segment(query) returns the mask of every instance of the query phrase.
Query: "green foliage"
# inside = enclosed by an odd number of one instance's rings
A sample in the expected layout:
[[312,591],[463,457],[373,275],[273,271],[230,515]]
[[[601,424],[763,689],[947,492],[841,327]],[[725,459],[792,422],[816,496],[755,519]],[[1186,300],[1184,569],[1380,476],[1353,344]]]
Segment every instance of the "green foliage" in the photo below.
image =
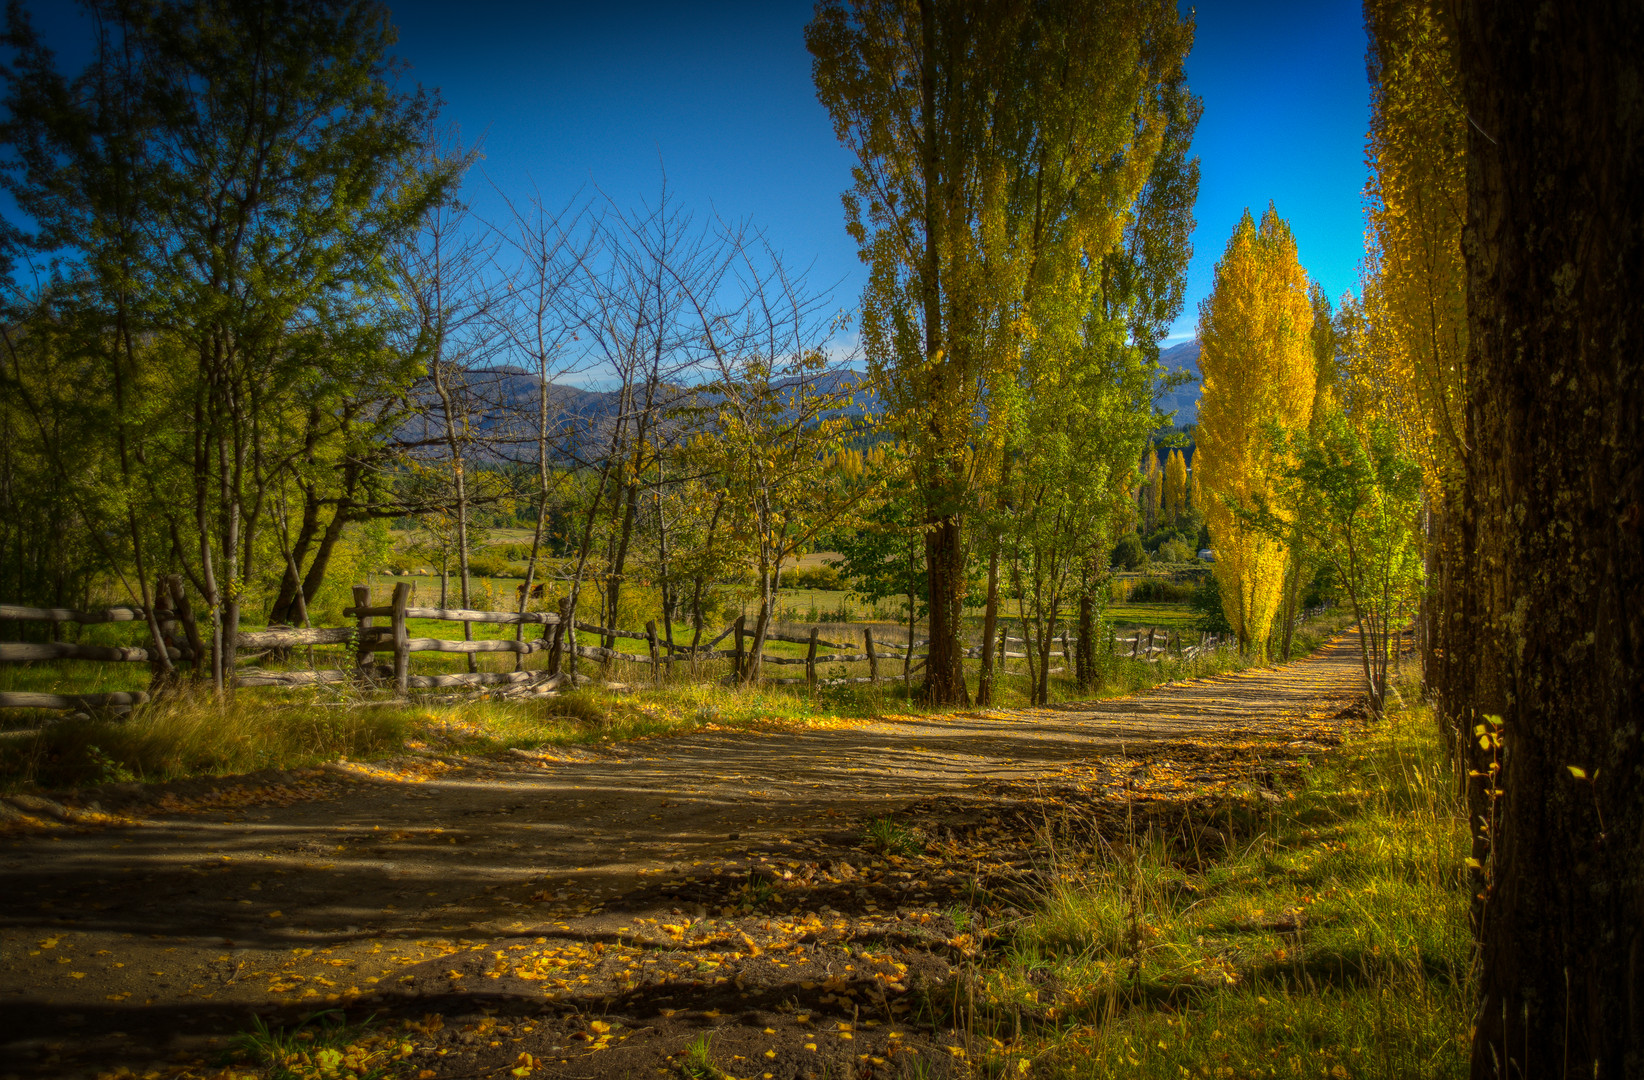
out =
[[1332,568],[1359,624],[1372,711],[1380,712],[1385,696],[1395,634],[1415,608],[1424,568],[1419,523],[1422,495],[1422,469],[1405,454],[1394,427],[1377,419],[1359,427],[1337,411],[1306,432],[1271,429],[1273,459],[1281,463],[1271,496],[1256,496],[1248,506],[1237,508],[1241,522],[1273,538],[1298,535]]
[[986,1066],[1016,1073],[1019,1060],[1031,1060],[1033,1076],[1178,1080],[1183,1076],[1344,1077],[1388,1079],[1465,1076],[1472,999],[1465,811],[1459,800],[1428,709],[1391,713],[1386,724],[1352,737],[1336,755],[1312,758],[1299,786],[1271,805],[1235,798],[1179,828],[1104,834],[1088,851],[1057,849],[1038,908],[1010,926],[972,987],[971,1023],[1000,1039]]
[[874,819],[865,828],[863,834],[864,843],[872,850],[880,854],[893,855],[914,855],[923,850],[923,843],[916,832],[906,825],[887,817]]
[[1309,580],[1302,593],[1301,602],[1303,608],[1331,607],[1339,603],[1340,593],[1335,567],[1330,562],[1322,562]]
[[468,562],[471,576],[475,578],[490,577],[522,578],[524,574],[524,565],[498,556],[476,554],[469,557]]
[[711,1031],[702,1033],[685,1047],[680,1059],[680,1068],[682,1075],[692,1080],[726,1080],[726,1074],[713,1064],[711,1057],[711,1045],[713,1034]]
[[1196,627],[1203,632],[1224,635],[1231,634],[1233,630],[1224,610],[1219,579],[1212,573],[1203,577],[1189,599],[1189,605],[1197,614]]
[[1160,544],[1155,556],[1162,562],[1171,563],[1178,563],[1189,562],[1196,558],[1196,553],[1187,541],[1179,537],[1171,537]]
[[405,1045],[398,1054],[381,1039],[371,1040],[376,1046],[364,1046],[372,1021],[350,1025],[341,1010],[326,1010],[307,1017],[294,1028],[271,1027],[260,1017],[254,1017],[252,1030],[237,1035],[229,1042],[227,1061],[247,1062],[264,1070],[268,1080],[375,1080],[388,1075],[393,1064],[410,1051]]
[[838,566],[843,576],[849,580],[852,594],[871,604],[894,598],[913,597],[915,617],[923,617],[928,610],[928,574],[924,559],[922,537],[916,530],[919,511],[913,502],[911,491],[903,484],[886,489],[885,497],[867,509],[857,529],[837,531],[831,545],[843,556]]
[[1111,564],[1128,571],[1138,570],[1148,562],[1148,556],[1141,539],[1134,531],[1123,533],[1111,551]]
[[1145,441],[1154,381],[1147,365],[1180,303],[1198,169],[1186,153],[1199,110],[1181,71],[1193,30],[1171,7],[1143,2],[1093,10],[1072,0],[1030,5],[907,5],[881,0],[828,0],[805,30],[818,96],[858,163],[846,200],[847,226],[870,270],[860,323],[871,376],[907,449],[927,564],[933,660],[925,684],[933,700],[956,703],[963,695],[958,640],[967,575],[965,522],[982,526],[982,548],[1002,550],[1015,586],[1044,634],[1070,590],[1092,588],[1096,575],[1087,552],[1104,547],[1107,519]]
[[1173,581],[1166,578],[1154,577],[1145,577],[1133,583],[1129,590],[1127,600],[1132,603],[1180,603],[1188,601],[1195,593],[1195,586],[1186,582]]
[[840,564],[831,562],[823,565],[796,569],[788,572],[784,577],[784,585],[789,588],[833,591],[839,591],[847,588],[848,582],[838,568]]
[[18,8],[7,19],[13,61],[4,72],[4,186],[33,231],[29,242],[59,269],[26,294],[12,290],[7,322],[18,329],[0,397],[17,408],[0,427],[9,455],[38,469],[55,503],[90,531],[60,538],[92,549],[77,560],[139,600],[160,567],[186,572],[205,595],[195,606],[232,621],[278,586],[291,547],[323,576],[334,547],[328,521],[360,512],[385,497],[383,445],[404,411],[415,364],[389,346],[394,321],[383,257],[451,187],[452,170],[425,165],[420,147],[436,112],[431,98],[398,89],[386,10],[368,5],[311,5],[293,0],[118,2],[88,6],[91,59],[80,73],[63,73]]

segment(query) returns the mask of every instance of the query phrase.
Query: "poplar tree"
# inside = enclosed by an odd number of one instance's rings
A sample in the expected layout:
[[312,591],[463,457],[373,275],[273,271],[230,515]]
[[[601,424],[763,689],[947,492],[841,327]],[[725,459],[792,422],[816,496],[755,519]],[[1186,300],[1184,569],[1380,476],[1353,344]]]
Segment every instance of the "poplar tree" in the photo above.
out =
[[1367,247],[1360,301],[1346,318],[1354,334],[1346,353],[1349,387],[1361,414],[1383,416],[1398,432],[1407,453],[1422,465],[1426,503],[1427,589],[1417,633],[1427,688],[1436,698],[1442,729],[1453,748],[1466,743],[1467,720],[1450,706],[1476,671],[1461,643],[1479,632],[1468,624],[1460,589],[1472,543],[1462,493],[1472,436],[1466,402],[1468,341],[1466,275],[1462,238],[1466,209],[1468,124],[1462,107],[1456,63],[1455,6],[1440,0],[1369,0],[1363,7],[1370,43],[1371,118],[1366,147],[1372,170],[1366,193]]
[[1200,305],[1199,337],[1204,390],[1199,412],[1198,443],[1209,455],[1204,464],[1202,484],[1209,496],[1204,510],[1216,552],[1215,568],[1226,616],[1244,650],[1265,658],[1267,639],[1280,603],[1288,552],[1285,544],[1238,521],[1234,510],[1270,495],[1276,469],[1266,428],[1273,423],[1290,430],[1307,428],[1312,412],[1317,380],[1312,348],[1313,313],[1309,301],[1307,276],[1299,263],[1293,233],[1271,204],[1258,224],[1246,210],[1215,269],[1213,291]]
[[[995,501],[977,497],[1008,473],[1011,434],[1022,430],[1023,395],[1064,384],[1051,361],[1081,356],[1091,312],[1151,332],[1159,311],[1180,303],[1178,255],[1184,258],[1197,172],[1184,156],[1199,106],[1186,91],[1180,63],[1192,41],[1192,26],[1163,0],[1127,0],[1099,9],[1075,0],[1051,0],[1035,5],[825,0],[806,32],[818,95],[858,163],[845,202],[848,227],[871,274],[863,302],[862,332],[871,372],[908,446],[921,509],[931,612],[925,700],[938,705],[965,701],[960,615],[967,584],[965,516]],[[1135,230],[1147,217],[1151,192],[1162,227]]]
[[1145,501],[1146,519],[1147,527],[1150,532],[1158,527],[1161,521],[1162,489],[1162,477],[1155,448],[1149,446],[1145,459],[1143,496]]
[[1187,471],[1185,458],[1180,449],[1172,449],[1167,460],[1165,471],[1166,504],[1173,520],[1179,520],[1185,512]]

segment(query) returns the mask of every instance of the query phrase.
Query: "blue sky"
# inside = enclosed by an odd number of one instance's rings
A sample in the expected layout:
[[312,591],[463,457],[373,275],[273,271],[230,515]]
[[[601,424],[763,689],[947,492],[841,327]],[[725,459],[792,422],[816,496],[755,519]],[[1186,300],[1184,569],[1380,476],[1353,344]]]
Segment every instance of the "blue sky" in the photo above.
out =
[[[408,0],[391,5],[412,79],[440,90],[465,139],[483,141],[484,160],[469,193],[478,213],[500,219],[504,210],[491,185],[520,198],[534,186],[551,205],[599,190],[624,206],[657,196],[665,168],[671,194],[696,211],[748,219],[765,230],[791,263],[811,267],[811,285],[832,288],[835,307],[852,307],[866,277],[844,228],[840,201],[851,167],[813,93],[801,32],[812,11],[809,2],[569,4]],[[1206,104],[1195,147],[1203,169],[1187,301],[1172,337],[1191,336],[1198,301],[1208,292],[1216,259],[1245,206],[1257,212],[1272,199],[1295,229],[1303,263],[1334,297],[1353,287],[1362,247],[1363,138],[1368,114],[1362,19],[1356,3],[1210,3],[1197,7],[1198,39],[1188,63],[1190,83]],[[29,3],[49,40],[66,45],[77,21],[62,3]]]

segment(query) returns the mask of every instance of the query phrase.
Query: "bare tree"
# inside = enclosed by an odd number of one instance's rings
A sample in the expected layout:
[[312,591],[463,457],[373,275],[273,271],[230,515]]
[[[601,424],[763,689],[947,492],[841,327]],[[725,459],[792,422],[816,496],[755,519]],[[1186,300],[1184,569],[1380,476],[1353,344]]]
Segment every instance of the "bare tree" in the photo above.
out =
[[[477,402],[469,377],[494,356],[499,339],[496,311],[502,291],[491,272],[495,262],[496,234],[473,225],[468,206],[454,195],[428,213],[419,235],[393,252],[392,263],[406,313],[406,348],[426,365],[428,382],[437,401],[426,402],[438,415],[439,432],[451,471],[451,506],[455,521],[455,549],[460,577],[460,606],[471,606],[469,556],[471,485],[467,468],[470,448],[482,433],[478,431]],[[477,158],[477,149],[463,149],[452,134],[440,139],[430,138],[426,153],[449,168],[464,169]],[[472,638],[472,623],[463,622],[465,640]],[[474,654],[467,654],[469,671],[475,670]]]

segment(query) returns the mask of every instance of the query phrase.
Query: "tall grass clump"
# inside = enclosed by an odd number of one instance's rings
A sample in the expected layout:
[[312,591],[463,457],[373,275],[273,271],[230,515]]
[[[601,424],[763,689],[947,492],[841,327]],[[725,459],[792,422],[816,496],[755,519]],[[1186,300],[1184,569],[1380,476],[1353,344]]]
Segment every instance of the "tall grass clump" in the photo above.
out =
[[163,781],[192,776],[231,774],[308,766],[344,758],[374,758],[400,749],[411,730],[411,717],[405,710],[388,704],[351,708],[320,705],[273,707],[266,701],[245,697],[219,702],[206,693],[171,696],[137,708],[123,719],[82,718],[59,721],[26,738],[10,738],[0,745],[0,778],[14,786],[32,785],[57,787],[116,781]]
[[1075,829],[1061,828],[1038,908],[1005,929],[997,947],[954,995],[955,1024],[970,1032],[995,1067],[1011,1075],[1090,1078],[1273,1077],[1379,1078],[1464,1076],[1471,998],[1465,817],[1427,707],[1397,711],[1303,771],[1305,782],[1275,803],[1262,798],[1193,813],[1171,828],[1087,828],[1083,850],[1068,850]]

